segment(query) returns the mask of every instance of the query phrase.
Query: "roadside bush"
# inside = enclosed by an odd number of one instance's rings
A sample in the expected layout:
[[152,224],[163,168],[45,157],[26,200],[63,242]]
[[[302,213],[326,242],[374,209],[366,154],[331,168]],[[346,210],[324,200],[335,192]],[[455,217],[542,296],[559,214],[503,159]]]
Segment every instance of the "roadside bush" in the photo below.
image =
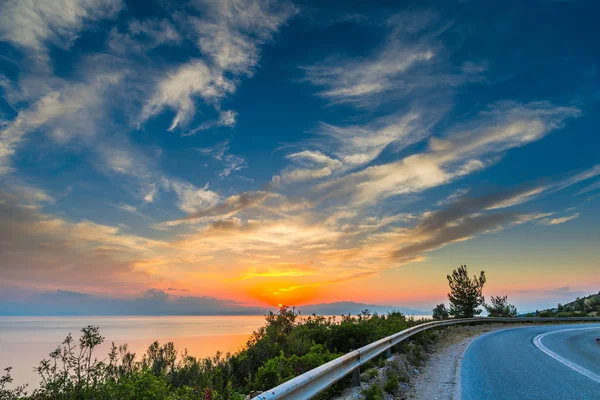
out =
[[254,390],[265,390],[276,386],[294,377],[317,367],[342,355],[338,353],[331,353],[323,349],[323,345],[316,345],[311,348],[309,353],[303,356],[293,355],[287,358],[282,350],[279,356],[269,360],[263,366],[258,369],[253,387]]
[[[153,400],[158,400],[163,399],[174,398],[178,398],[172,395],[170,388],[166,381],[154,375],[152,371],[148,369],[144,369],[127,375],[118,381],[108,381],[100,391],[103,392],[103,398],[111,399],[134,400],[138,399]],[[89,398],[93,398],[91,395]]]
[[361,393],[363,396],[365,400],[383,400],[384,395],[384,391],[380,385],[376,383],[373,384],[367,388],[362,390]]
[[421,365],[425,358],[425,350],[422,345],[415,343],[411,343],[410,350],[407,355],[407,358],[408,362],[417,367]]
[[386,372],[386,378],[387,378],[386,382],[383,387],[384,391],[388,393],[393,394],[398,390],[398,387],[400,382],[398,374],[394,371],[389,369]]
[[366,382],[370,381],[376,377],[378,376],[379,372],[377,368],[371,368],[362,374],[361,375],[361,380]]

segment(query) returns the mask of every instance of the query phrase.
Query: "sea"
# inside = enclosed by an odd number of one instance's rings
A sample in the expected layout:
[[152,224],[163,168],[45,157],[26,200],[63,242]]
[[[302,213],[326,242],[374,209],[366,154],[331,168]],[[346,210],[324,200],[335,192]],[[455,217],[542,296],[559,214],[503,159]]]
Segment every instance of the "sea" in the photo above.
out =
[[38,386],[38,378],[34,368],[71,333],[75,340],[79,339],[81,328],[90,325],[99,326],[101,335],[105,337],[105,342],[95,350],[94,355],[100,360],[105,359],[113,342],[117,345],[128,344],[130,351],[137,353],[136,359],[140,359],[149,345],[155,341],[162,343],[173,342],[180,351],[187,349],[189,354],[198,357],[212,357],[219,351],[223,353],[234,352],[244,347],[252,332],[264,325],[264,316],[84,316],[62,317],[14,317],[0,317],[0,374],[7,367],[13,367],[11,374],[14,380],[12,386],[27,384],[30,391]]

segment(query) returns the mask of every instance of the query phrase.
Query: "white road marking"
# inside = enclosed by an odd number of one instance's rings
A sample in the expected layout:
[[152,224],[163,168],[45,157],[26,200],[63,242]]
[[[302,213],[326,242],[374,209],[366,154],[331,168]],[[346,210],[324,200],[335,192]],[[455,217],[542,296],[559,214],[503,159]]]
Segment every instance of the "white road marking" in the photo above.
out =
[[533,344],[540,350],[556,360],[577,372],[600,384],[600,375],[594,373],[580,366],[550,350],[542,343],[542,339],[547,336],[561,332],[581,330],[600,329],[597,327],[589,327],[585,328],[578,328],[566,329],[548,332],[541,334],[537,336],[533,339]]

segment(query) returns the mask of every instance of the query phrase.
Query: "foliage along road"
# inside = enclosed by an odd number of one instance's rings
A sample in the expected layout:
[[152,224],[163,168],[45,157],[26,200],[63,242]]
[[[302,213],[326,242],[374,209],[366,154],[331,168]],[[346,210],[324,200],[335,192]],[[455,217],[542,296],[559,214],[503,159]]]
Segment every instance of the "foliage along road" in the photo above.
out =
[[600,324],[563,324],[558,325],[512,328],[489,333],[474,340],[465,353],[462,363],[462,400],[557,399],[565,399],[600,400],[600,344],[596,340],[600,335]]

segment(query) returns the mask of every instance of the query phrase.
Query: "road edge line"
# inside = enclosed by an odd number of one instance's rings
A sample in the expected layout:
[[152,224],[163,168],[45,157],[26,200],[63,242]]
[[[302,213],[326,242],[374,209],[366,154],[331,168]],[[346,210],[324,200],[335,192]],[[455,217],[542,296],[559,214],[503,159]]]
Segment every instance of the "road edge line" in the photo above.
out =
[[570,361],[549,349],[542,343],[542,339],[547,336],[553,334],[561,332],[581,330],[598,329],[598,327],[588,327],[586,328],[580,328],[566,329],[548,332],[541,334],[537,336],[533,339],[533,344],[541,351],[568,367],[575,371],[600,384],[600,376]]

